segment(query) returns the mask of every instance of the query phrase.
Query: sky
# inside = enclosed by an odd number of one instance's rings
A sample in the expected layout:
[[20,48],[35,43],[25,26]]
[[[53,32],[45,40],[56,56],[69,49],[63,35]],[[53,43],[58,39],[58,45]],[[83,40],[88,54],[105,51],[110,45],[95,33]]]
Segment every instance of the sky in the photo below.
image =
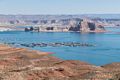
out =
[[109,14],[107,13],[112,14],[119,14],[120,12],[120,0],[0,0],[0,14]]

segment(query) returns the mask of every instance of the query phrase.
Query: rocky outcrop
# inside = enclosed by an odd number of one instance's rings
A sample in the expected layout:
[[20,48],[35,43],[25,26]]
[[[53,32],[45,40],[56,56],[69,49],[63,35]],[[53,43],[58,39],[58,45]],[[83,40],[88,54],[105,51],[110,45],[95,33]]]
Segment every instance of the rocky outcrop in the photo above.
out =
[[0,45],[0,80],[119,80],[120,78],[120,63],[115,63],[107,65],[100,67],[101,66],[96,66],[89,64],[85,62],[70,60],[62,60],[57,58],[50,55],[46,52],[42,52],[31,50],[26,49],[22,48],[14,48],[3,45]]
[[81,22],[75,25],[70,27],[69,30],[69,31],[73,31],[86,32],[104,32],[105,30],[103,26],[99,24],[99,26],[97,22],[94,22],[90,20],[82,19],[84,20],[80,21]]
[[103,68],[108,70],[110,74],[111,73],[113,76],[114,74],[114,80],[120,80],[120,63],[111,63],[113,64],[109,64],[102,66]]

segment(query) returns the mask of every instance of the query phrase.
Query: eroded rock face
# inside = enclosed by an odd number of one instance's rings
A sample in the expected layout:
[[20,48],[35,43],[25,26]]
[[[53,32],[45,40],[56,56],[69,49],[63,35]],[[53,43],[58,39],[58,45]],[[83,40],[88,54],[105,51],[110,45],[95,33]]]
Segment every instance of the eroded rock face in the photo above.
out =
[[119,80],[120,68],[120,63],[115,63],[107,65],[100,67],[101,66],[96,66],[89,64],[85,62],[70,60],[65,60],[65,61],[49,55],[49,53],[36,51],[19,48],[12,48],[7,46],[1,45],[0,48],[0,80],[106,80],[108,79]]
[[86,32],[104,32],[105,31],[104,27],[96,22],[91,21],[86,19],[84,19],[80,21],[81,22],[69,28],[69,31],[73,31]]
[[108,70],[109,72],[110,73],[114,75],[114,79],[116,80],[120,80],[120,63],[116,62],[118,63],[113,63],[102,66],[104,68]]

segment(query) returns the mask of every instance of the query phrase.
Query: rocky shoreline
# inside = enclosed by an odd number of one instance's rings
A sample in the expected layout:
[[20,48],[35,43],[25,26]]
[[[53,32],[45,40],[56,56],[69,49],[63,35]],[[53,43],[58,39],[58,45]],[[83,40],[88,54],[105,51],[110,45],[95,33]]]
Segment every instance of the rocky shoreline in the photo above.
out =
[[88,63],[79,61],[71,60],[62,60],[58,58],[54,57],[50,55],[52,53],[46,52],[42,52],[38,51],[30,50],[23,48],[15,48],[5,45],[0,45],[0,80],[120,80],[120,63],[115,63],[109,64],[102,66],[98,66],[92,65]]

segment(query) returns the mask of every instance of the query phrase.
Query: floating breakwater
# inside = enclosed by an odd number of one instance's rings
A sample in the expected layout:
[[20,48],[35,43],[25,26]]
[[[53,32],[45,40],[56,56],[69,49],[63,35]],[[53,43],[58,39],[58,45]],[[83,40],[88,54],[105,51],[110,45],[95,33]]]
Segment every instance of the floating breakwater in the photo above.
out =
[[39,43],[16,43],[12,42],[14,43],[3,43],[5,44],[12,45],[16,45],[14,46],[18,45],[26,47],[49,47],[47,46],[55,47],[60,47],[64,46],[69,47],[94,47],[96,45],[93,44],[85,43],[71,42],[59,42],[47,43],[43,42]]

